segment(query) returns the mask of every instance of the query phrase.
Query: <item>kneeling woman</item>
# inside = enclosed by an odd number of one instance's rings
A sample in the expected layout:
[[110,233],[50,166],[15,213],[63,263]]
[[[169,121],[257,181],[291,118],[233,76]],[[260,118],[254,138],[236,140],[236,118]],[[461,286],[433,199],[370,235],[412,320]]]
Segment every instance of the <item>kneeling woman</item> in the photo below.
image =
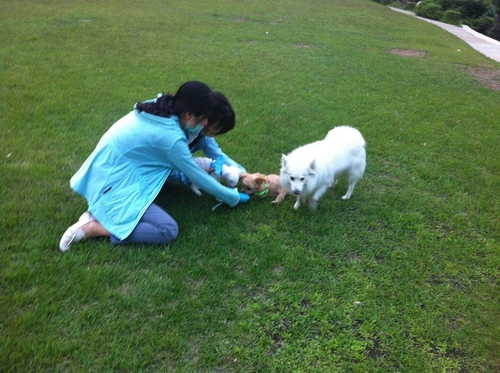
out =
[[178,226],[175,220],[165,211],[153,202],[172,171],[180,172],[206,192],[232,207],[248,201],[249,197],[232,188],[227,188],[216,181],[194,162],[188,143],[189,139],[196,137],[205,126],[210,125],[209,117],[217,106],[216,96],[205,83],[193,81],[182,85],[174,95],[166,94],[155,99],[137,104],[134,110],[114,124],[103,136],[92,153],[70,181],[71,188],[86,198],[89,208],[76,223],[69,227],[63,235],[60,242],[60,250],[67,251],[72,243],[91,237],[110,237],[112,244],[144,243],[165,244],[174,240],[178,234]]

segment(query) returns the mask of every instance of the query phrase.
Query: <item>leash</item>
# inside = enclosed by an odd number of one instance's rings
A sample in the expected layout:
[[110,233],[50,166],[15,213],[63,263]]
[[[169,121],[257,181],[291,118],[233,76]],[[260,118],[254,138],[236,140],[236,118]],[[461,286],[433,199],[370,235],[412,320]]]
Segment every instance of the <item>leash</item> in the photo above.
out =
[[213,213],[217,208],[223,204],[223,202],[221,202],[217,204],[218,205],[213,206],[211,210],[212,210]]

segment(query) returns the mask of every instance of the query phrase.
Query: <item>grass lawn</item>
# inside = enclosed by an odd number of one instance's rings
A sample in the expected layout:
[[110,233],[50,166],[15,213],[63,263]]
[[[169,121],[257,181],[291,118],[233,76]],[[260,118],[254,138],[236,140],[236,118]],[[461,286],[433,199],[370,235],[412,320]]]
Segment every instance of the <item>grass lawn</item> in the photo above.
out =
[[[500,92],[482,85],[469,71],[497,72],[500,66],[437,26],[392,11],[369,0],[297,1],[162,1],[0,0],[1,111],[0,162],[0,372],[454,372],[500,372]],[[325,194],[314,213],[303,206],[295,212],[290,195],[281,205],[271,205],[269,197],[232,209],[222,206],[212,213],[216,200],[208,194],[198,198],[183,186],[165,186],[157,201],[176,218],[181,228],[178,240],[170,245],[113,247],[105,240],[84,241],[63,254],[57,249],[61,234],[86,208],[86,202],[69,189],[69,180],[110,125],[131,110],[136,101],[148,99],[163,91],[174,92],[182,82],[197,79],[228,95],[237,113],[237,129],[218,139],[224,151],[252,172],[279,173],[281,155],[303,144],[323,138],[332,126],[348,124],[359,129],[367,140],[367,171],[348,202],[339,200],[347,188],[344,179]]]

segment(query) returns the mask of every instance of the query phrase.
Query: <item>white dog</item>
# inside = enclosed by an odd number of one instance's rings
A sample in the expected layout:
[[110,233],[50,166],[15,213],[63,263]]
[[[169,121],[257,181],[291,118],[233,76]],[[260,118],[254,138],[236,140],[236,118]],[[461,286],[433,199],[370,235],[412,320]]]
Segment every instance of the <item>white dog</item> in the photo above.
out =
[[366,165],[365,141],[358,130],[348,126],[340,126],[330,130],[325,139],[299,147],[286,156],[282,154],[282,165],[280,173],[280,183],[288,193],[296,195],[297,200],[293,208],[298,209],[300,205],[308,200],[310,209],[315,210],[317,206],[317,202],[323,195],[327,189],[335,184],[339,176],[346,175],[348,179],[348,192],[341,198],[345,200],[349,199],[357,182],[362,178]]
[[[223,164],[222,167],[222,171],[221,175],[218,175],[213,171],[209,174],[217,180],[220,181],[221,177],[224,179],[227,186],[232,188],[236,187],[242,172],[237,166],[230,166]],[[213,159],[206,157],[195,157],[194,159],[197,164],[203,169],[207,172],[213,169]],[[201,196],[202,194],[198,187],[194,184],[191,184],[190,188],[196,195]]]

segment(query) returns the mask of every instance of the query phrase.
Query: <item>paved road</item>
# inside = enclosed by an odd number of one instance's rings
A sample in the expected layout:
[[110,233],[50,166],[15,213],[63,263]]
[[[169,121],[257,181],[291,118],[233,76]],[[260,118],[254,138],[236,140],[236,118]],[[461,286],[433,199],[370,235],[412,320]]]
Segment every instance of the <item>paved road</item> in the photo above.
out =
[[396,8],[388,7],[392,10],[412,16],[436,25],[442,28],[460,38],[469,44],[470,46],[484,55],[500,63],[500,41],[488,37],[473,30],[469,27],[465,25],[460,27],[417,16],[412,12]]

